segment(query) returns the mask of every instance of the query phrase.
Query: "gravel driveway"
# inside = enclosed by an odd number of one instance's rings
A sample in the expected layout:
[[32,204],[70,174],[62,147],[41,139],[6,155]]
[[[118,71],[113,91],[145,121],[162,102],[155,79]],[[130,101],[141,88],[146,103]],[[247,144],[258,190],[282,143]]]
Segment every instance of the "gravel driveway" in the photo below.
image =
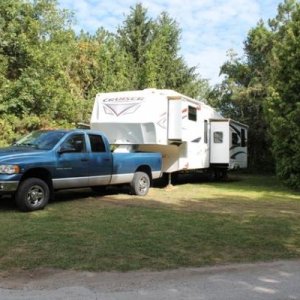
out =
[[80,299],[114,300],[123,299],[127,300],[170,299],[174,300],[179,299],[187,300],[191,299],[208,300],[218,299],[227,300],[259,299],[263,300],[274,299],[282,300],[293,299],[300,299],[300,261],[281,261],[269,263],[247,264],[239,264],[215,267],[178,269],[169,271],[155,272],[141,271],[124,273],[114,272],[104,272],[100,273],[92,272],[66,271],[47,269],[40,269],[33,271],[9,272],[11,273],[0,272],[0,299],[10,300],[23,299],[33,300],[44,299],[60,299],[64,300],[69,299],[75,300]]

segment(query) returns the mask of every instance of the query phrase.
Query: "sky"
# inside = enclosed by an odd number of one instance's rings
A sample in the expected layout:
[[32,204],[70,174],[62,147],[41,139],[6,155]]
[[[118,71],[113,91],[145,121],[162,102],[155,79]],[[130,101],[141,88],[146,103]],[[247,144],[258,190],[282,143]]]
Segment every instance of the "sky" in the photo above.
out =
[[138,1],[130,0],[59,0],[60,7],[69,9],[74,12],[76,22],[73,29],[78,32],[82,29],[93,34],[100,26],[111,32],[116,32],[117,28],[123,24],[123,22],[130,12],[130,8],[135,6],[137,2],[141,3],[148,11],[148,16],[154,19],[158,17],[161,12],[166,11],[170,17],[176,20],[181,30],[180,52],[188,66],[197,66],[197,72],[203,78],[208,79],[211,84],[215,84],[221,82],[221,77],[219,77],[220,66],[226,61],[226,54],[230,48],[238,54],[242,56],[243,50],[243,44],[247,36],[248,31],[257,24],[260,19],[266,21],[270,18],[275,17],[278,5],[283,1],[275,0],[151,0],[142,0]]

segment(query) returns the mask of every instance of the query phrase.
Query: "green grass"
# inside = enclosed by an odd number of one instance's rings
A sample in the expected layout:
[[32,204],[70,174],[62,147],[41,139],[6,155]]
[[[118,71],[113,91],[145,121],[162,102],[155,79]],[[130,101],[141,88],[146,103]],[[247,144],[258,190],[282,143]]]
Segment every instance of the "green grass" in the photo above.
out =
[[300,195],[281,186],[274,177],[235,175],[227,182],[218,183],[210,182],[197,183],[197,178],[181,178],[178,185],[167,189],[153,188],[146,198],[135,197],[113,190],[107,196],[98,196],[87,190],[61,192],[56,194],[56,201],[49,204],[45,210],[31,213],[19,213],[9,199],[1,199],[0,204],[0,270],[7,270],[23,268],[51,267],[67,269],[96,270],[116,270],[157,269],[175,268],[185,266],[198,266],[239,262],[265,261],[279,259],[300,258]]

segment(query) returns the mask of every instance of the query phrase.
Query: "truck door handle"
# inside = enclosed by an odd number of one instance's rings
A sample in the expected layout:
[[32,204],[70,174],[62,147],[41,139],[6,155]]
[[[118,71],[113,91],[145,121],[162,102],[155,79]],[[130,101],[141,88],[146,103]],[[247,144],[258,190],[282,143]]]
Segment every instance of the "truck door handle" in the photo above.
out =
[[110,158],[104,158],[104,161],[110,161]]
[[84,162],[90,160],[87,158],[83,158],[80,160]]

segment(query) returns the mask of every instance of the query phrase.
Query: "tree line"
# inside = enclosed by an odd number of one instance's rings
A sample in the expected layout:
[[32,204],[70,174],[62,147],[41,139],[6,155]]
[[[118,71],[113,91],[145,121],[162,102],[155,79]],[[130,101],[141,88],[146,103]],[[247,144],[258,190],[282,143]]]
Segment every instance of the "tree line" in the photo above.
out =
[[178,23],[164,11],[154,19],[149,17],[147,10],[142,4],[134,5],[115,34],[101,27],[93,34],[82,31],[77,35],[72,28],[74,21],[72,12],[58,8],[57,0],[1,0],[0,5],[0,132],[0,145],[5,145],[26,132],[40,128],[74,127],[75,122],[88,122],[96,93],[102,92],[150,88],[163,88],[172,89],[197,99],[205,99],[210,104],[220,110],[225,117],[229,117],[249,125],[249,160],[251,169],[270,171],[274,170],[289,186],[300,188],[300,156],[299,152],[300,126],[299,82],[300,72],[300,10],[299,3],[294,0],[287,0],[279,6],[277,15],[266,24],[261,21],[250,30],[245,40],[244,55],[240,57],[230,51],[228,59],[220,69],[225,78],[222,83],[214,87],[210,87],[207,80],[201,78],[197,72],[196,67],[189,67],[180,54],[180,28]]
[[94,35],[82,31],[78,35],[72,30],[73,18],[72,13],[66,10],[59,9],[56,0],[1,0],[0,5],[0,132],[0,144],[10,143],[15,137],[28,131],[42,127],[71,127],[77,122],[88,122],[92,106],[96,93],[111,91],[143,89],[149,87],[175,89],[197,98],[208,89],[207,81],[200,79],[193,68],[189,68],[179,53],[180,30],[177,23],[166,13],[162,13],[155,19],[149,18],[146,10],[141,4],[137,4],[119,27],[116,35],[100,27]]
[[285,0],[278,8],[277,15],[266,23],[261,21],[249,31],[244,44],[244,55],[240,57],[230,51],[228,59],[220,69],[225,78],[222,83],[214,88],[212,92],[211,103],[222,111],[225,116],[237,119],[249,125],[249,146],[250,168],[269,171],[275,169],[277,175],[288,185],[296,189],[300,189],[300,79],[300,5],[298,1],[292,0]]

